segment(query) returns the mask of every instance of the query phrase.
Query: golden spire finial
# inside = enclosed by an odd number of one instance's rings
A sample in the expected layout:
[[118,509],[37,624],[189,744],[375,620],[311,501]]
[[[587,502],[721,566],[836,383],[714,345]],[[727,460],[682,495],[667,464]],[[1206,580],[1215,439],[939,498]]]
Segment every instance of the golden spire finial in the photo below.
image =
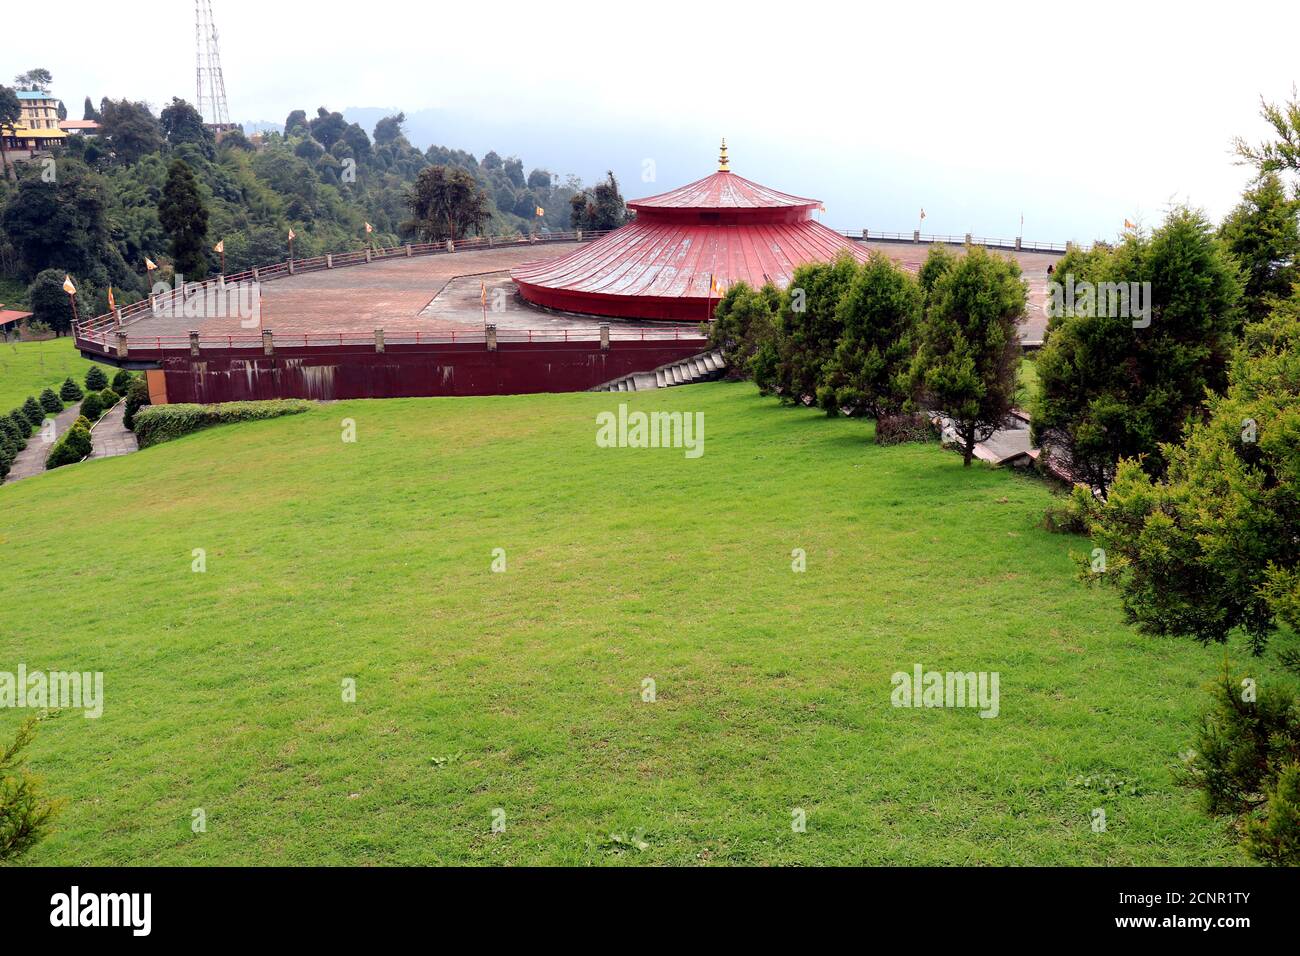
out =
[[718,172],[729,171],[729,165],[726,142],[724,137],[721,142]]

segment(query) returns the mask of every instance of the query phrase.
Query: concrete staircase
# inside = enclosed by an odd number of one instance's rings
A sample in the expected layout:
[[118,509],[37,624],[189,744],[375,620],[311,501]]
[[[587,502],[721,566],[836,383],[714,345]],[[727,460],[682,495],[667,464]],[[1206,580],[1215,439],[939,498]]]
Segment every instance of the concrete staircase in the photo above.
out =
[[725,370],[726,364],[720,351],[709,351],[659,367],[652,371],[633,373],[592,388],[591,391],[606,392],[623,392],[644,391],[710,380],[720,377]]

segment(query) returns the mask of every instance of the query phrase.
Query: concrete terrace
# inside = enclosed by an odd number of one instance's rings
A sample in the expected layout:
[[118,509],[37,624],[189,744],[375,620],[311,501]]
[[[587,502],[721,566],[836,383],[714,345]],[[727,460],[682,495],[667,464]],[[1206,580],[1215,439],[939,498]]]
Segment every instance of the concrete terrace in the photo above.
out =
[[[483,328],[482,283],[488,285],[489,319],[501,329],[591,329],[606,321],[613,326],[653,324],[672,329],[673,323],[610,319],[542,311],[522,301],[508,275],[509,269],[530,260],[560,256],[576,247],[577,243],[520,244],[516,246],[466,251],[448,255],[395,258],[276,279],[261,284],[261,329],[271,330],[282,342],[296,335],[328,333],[370,334],[381,327],[391,338],[418,332],[472,331]],[[181,337],[196,329],[206,339],[219,336],[257,334],[259,326],[244,327],[238,315],[224,317],[151,316],[128,324],[126,331],[132,345],[147,346],[153,337]],[[1029,315],[1022,332],[1022,341],[1031,346],[1041,343],[1046,324],[1045,305],[1047,268],[1060,257],[1051,253],[998,251],[1019,261],[1030,289]],[[929,245],[870,240],[864,245],[881,251],[909,271],[916,272],[928,253]]]

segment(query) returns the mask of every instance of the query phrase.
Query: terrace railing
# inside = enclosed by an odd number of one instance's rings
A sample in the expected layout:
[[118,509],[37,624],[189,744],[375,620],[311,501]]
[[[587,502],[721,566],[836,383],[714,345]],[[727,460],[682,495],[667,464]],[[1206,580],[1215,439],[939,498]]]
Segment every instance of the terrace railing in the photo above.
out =
[[155,295],[78,323],[73,332],[78,344],[85,342],[102,344],[105,337],[156,313],[182,304],[191,297],[212,288],[249,281],[271,281],[288,276],[391,259],[420,256],[452,254],[456,252],[563,242],[585,242],[605,236],[608,231],[568,231],[547,233],[528,237],[510,236],[474,237],[451,241],[419,243],[359,250],[284,261],[193,283]]
[[672,327],[635,327],[609,326],[563,329],[519,329],[488,326],[481,329],[433,331],[320,332],[301,334],[276,334],[271,331],[243,333],[206,333],[164,336],[131,336],[128,349],[116,332],[88,332],[78,338],[81,349],[100,352],[111,358],[133,358],[147,360],[162,357],[165,353],[201,350],[261,350],[262,354],[274,354],[278,349],[355,347],[359,349],[380,351],[393,345],[477,345],[492,349],[503,343],[510,343],[683,342],[705,346],[708,338],[695,329]]
[[963,245],[969,244],[1005,250],[1054,253],[1064,253],[1075,247],[1085,251],[1090,248],[1090,244],[1042,242],[1025,240],[1019,237],[1009,239],[977,236],[970,234],[960,236],[956,235],[922,234],[919,230],[911,232],[897,232],[864,229],[860,230],[836,230],[839,234],[851,239],[906,243]]

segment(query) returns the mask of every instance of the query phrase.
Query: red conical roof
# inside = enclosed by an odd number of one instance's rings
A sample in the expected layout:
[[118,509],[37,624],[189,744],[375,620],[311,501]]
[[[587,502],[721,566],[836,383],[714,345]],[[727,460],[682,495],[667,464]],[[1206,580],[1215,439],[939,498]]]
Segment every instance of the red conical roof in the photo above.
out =
[[717,295],[710,292],[714,279],[722,288],[742,280],[756,289],[768,282],[784,288],[799,265],[832,260],[843,251],[864,262],[869,250],[812,219],[819,202],[773,190],[729,172],[724,143],[719,172],[669,192],[627,203],[637,214],[634,222],[560,257],[523,264],[510,272],[524,299],[550,309],[616,317],[694,321],[706,320]]
[[727,170],[721,170],[709,176],[665,193],[629,202],[628,207],[639,212],[653,213],[668,209],[717,210],[799,208],[811,211],[820,204],[818,200],[794,196],[760,185]]

